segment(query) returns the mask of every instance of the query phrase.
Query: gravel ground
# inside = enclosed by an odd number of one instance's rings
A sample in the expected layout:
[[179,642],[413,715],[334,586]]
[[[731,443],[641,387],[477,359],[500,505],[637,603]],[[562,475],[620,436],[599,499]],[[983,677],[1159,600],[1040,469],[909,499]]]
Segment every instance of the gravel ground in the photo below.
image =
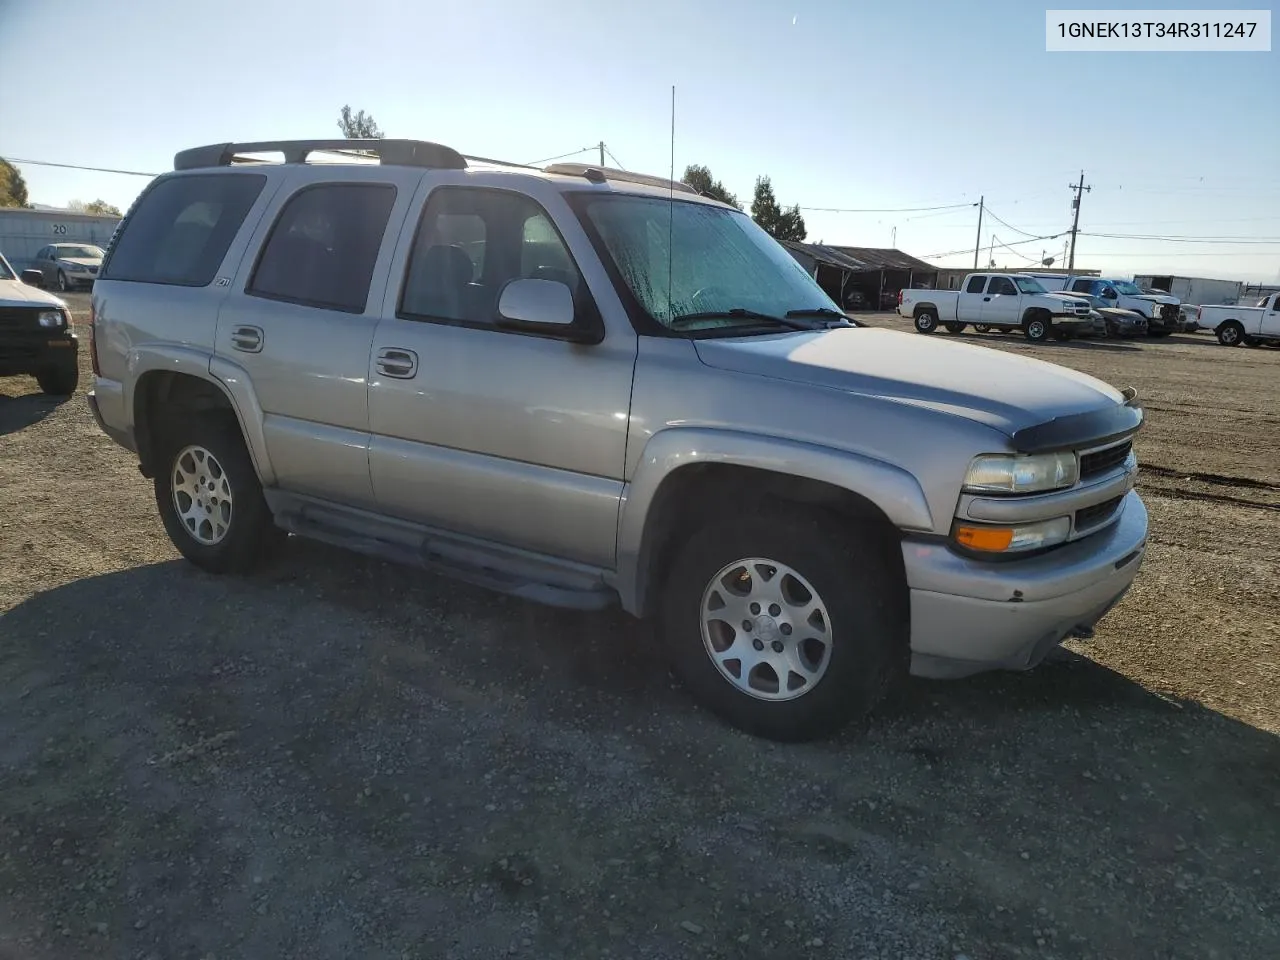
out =
[[1280,351],[1218,348],[1205,334],[1155,341],[1028,346],[1014,337],[968,335],[964,338],[1055,360],[1141,391],[1151,419],[1138,444],[1154,536],[1135,588],[1096,633],[1035,672],[948,683],[906,682],[867,723],[830,743],[785,747],[740,736],[699,711],[669,678],[646,628],[619,617],[547,610],[294,539],[272,568],[248,580],[210,578],[176,559],[133,461],[98,432],[81,396],[55,404],[20,377],[0,385],[0,958],[806,957],[877,958],[1274,958],[1280,955],[1280,413]]

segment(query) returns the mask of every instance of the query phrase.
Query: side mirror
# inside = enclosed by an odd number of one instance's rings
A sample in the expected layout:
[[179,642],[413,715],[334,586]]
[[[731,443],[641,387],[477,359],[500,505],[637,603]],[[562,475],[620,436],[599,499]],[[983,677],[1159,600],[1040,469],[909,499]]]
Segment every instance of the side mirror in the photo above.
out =
[[[499,325],[506,328],[573,340],[584,340],[584,331],[575,326],[576,313],[572,294],[568,286],[560,281],[529,278],[511,280],[503,287],[498,304]],[[587,340],[597,339],[593,333]]]
[[39,288],[43,288],[44,284],[44,277],[42,271],[35,269],[26,269],[21,272],[20,278],[23,283],[29,285]]

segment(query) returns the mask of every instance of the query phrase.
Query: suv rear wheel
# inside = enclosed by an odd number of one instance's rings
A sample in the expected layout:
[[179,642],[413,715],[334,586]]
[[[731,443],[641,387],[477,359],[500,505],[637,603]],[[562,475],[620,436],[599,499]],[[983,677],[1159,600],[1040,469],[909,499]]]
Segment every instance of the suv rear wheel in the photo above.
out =
[[154,481],[157,505],[168,536],[185,558],[211,573],[245,573],[255,568],[285,535],[274,524],[254,468],[237,424],[231,416],[199,415],[172,427],[165,438]]
[[707,708],[743,731],[775,740],[798,741],[827,736],[868,712],[879,701],[891,680],[905,669],[908,652],[907,622],[896,602],[900,588],[875,548],[855,539],[832,536],[832,518],[822,513],[779,506],[714,520],[695,532],[682,548],[668,576],[663,598],[662,629],[676,675]]

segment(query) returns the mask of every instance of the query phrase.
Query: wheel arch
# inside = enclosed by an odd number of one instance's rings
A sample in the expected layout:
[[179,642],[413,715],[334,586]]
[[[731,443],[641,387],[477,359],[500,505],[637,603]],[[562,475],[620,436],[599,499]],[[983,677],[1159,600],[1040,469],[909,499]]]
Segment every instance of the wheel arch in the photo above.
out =
[[911,474],[896,466],[854,454],[783,439],[701,430],[672,430],[658,435],[648,443],[641,466],[627,488],[619,526],[617,589],[624,609],[642,617],[652,612],[654,600],[661,592],[662,575],[684,536],[708,510],[750,509],[753,504],[775,500],[829,511],[845,522],[873,530],[875,536],[896,545],[888,554],[890,563],[902,564],[901,550],[896,548],[903,530],[930,531],[934,523],[922,488]]

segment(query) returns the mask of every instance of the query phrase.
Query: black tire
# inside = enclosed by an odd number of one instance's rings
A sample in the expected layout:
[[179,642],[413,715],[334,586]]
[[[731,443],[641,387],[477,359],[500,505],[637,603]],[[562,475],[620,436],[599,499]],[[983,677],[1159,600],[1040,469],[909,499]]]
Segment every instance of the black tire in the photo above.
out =
[[1028,341],[1039,343],[1048,340],[1052,333],[1051,319],[1036,315],[1028,318],[1024,323],[1024,335]]
[[1051,333],[1054,340],[1061,342],[1066,342],[1071,340],[1073,336],[1072,332],[1060,329],[1056,329]]
[[974,324],[973,327],[974,331],[978,333],[986,333],[991,330],[991,326],[986,324]]
[[57,276],[57,284],[60,292],[68,292],[71,288],[70,284],[65,274],[62,270],[59,270]]
[[78,386],[79,376],[79,370],[78,365],[66,365],[47,368],[36,375],[37,382],[42,392],[49,395],[62,396],[69,396],[75,393]]
[[[869,712],[896,678],[906,673],[909,660],[908,615],[900,576],[885,559],[870,530],[864,540],[851,528],[849,537],[834,534],[841,522],[825,513],[780,505],[748,510],[710,521],[684,542],[665,582],[661,611],[663,636],[675,673],[702,705],[740,730],[772,740],[794,742],[826,737]],[[712,661],[702,630],[702,597],[721,568],[747,558],[764,558],[790,567],[811,584],[829,612],[830,643],[826,671],[806,693],[789,700],[760,699],[736,687]]]
[[914,318],[914,325],[917,332],[924,334],[932,334],[936,332],[938,325],[938,314],[933,308],[923,308],[916,311]]
[[[286,534],[275,526],[254,467],[235,418],[229,414],[207,414],[192,417],[172,426],[161,439],[154,486],[157,505],[164,526],[171,540],[183,556],[198,567],[213,573],[249,573],[265,560]],[[215,543],[200,542],[190,531],[179,515],[173,492],[173,479],[180,455],[192,447],[201,448],[212,456],[229,486],[231,506],[226,515],[226,533]]]
[[1233,347],[1242,345],[1246,339],[1242,325],[1233,320],[1220,325],[1216,331],[1216,336],[1220,344],[1224,346]]
[[949,333],[956,334],[961,334],[966,328],[967,324],[961,322],[949,321],[944,324],[945,328]]

